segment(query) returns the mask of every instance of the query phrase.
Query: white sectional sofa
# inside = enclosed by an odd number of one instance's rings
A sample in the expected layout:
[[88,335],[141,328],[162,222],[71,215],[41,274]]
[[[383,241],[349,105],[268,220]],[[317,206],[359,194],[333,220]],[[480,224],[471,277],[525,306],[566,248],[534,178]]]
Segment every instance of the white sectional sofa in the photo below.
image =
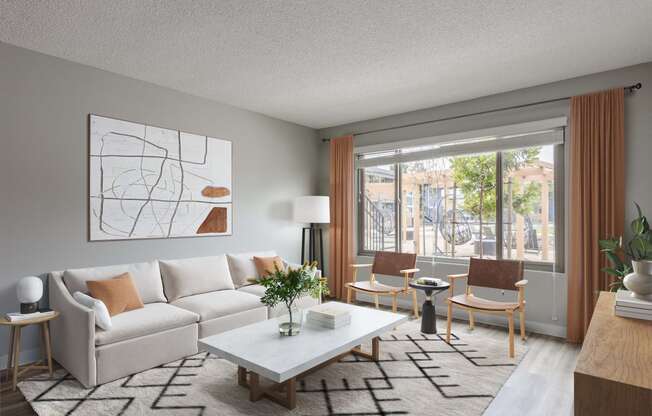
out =
[[[198,352],[197,339],[284,314],[283,306],[268,308],[259,301],[265,288],[248,280],[257,275],[252,256],[273,257],[275,252],[265,252],[232,254],[173,260],[155,260],[149,262],[51,272],[49,278],[49,299],[51,308],[60,312],[61,316],[51,322],[53,357],[86,387],[109,382]],[[145,307],[113,316],[111,330],[103,330],[95,326],[94,311],[78,303],[71,295],[76,291],[87,292],[86,281],[110,278],[130,271]],[[298,301],[299,307],[308,307],[318,303],[317,299],[306,297]]]

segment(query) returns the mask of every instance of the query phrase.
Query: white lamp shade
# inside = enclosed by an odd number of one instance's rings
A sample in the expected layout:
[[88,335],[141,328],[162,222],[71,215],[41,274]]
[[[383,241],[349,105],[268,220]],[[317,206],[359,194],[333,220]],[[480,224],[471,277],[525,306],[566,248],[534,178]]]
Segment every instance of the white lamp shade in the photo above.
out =
[[37,277],[31,276],[22,278],[18,283],[17,288],[17,297],[20,303],[33,303],[38,302],[41,298],[43,294],[43,283],[41,279]]
[[305,223],[330,223],[330,213],[329,196],[303,196],[301,197],[297,197],[294,201],[294,218],[296,222]]

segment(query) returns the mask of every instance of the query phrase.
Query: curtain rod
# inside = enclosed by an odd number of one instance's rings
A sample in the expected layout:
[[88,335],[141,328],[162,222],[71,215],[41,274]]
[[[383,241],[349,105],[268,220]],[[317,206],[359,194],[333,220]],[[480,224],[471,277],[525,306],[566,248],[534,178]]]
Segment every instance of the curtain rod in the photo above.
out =
[[[568,100],[573,97],[570,96],[546,100],[545,100],[524,104],[486,110],[477,112],[431,120],[384,128],[350,133],[354,136],[374,133],[393,130],[403,128],[412,127],[437,122],[448,121],[473,116],[527,107],[561,101]],[[622,87],[627,92],[632,92],[642,88],[642,83],[639,82],[629,86]],[[322,138],[322,142],[330,142],[330,138]]]

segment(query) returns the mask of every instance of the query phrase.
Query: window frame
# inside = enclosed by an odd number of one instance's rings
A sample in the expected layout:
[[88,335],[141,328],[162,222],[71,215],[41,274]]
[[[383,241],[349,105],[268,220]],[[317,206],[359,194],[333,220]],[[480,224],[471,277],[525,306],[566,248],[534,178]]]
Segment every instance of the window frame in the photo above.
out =
[[[524,260],[524,265],[526,270],[560,273],[565,273],[565,147],[564,143],[553,145],[554,163],[554,215],[555,237],[555,257],[554,262]],[[362,256],[373,257],[377,251],[364,249],[364,210],[363,206],[364,186],[364,168],[358,168],[356,176],[357,208],[357,255]],[[402,193],[402,175],[401,162],[394,162],[395,180],[394,188],[395,196],[395,252],[402,252],[402,241],[401,237],[404,225],[401,220],[401,213],[403,208]],[[502,241],[503,233],[503,182],[502,155],[505,150],[496,150],[496,199],[496,241]],[[465,265],[469,265],[469,259],[443,256],[434,256],[435,262]],[[496,259],[503,259],[503,244],[496,244]],[[433,256],[417,256],[417,262],[432,262]],[[562,126],[562,134],[565,140],[566,134],[566,128]]]

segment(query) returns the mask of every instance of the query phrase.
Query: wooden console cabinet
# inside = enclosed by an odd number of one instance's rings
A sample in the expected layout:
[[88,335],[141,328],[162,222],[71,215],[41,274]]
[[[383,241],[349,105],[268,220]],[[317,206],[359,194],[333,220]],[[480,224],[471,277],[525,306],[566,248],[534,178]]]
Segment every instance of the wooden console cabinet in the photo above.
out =
[[605,415],[652,416],[652,321],[648,321],[618,317],[614,313],[615,293],[601,292],[574,372],[574,416],[600,416]]

